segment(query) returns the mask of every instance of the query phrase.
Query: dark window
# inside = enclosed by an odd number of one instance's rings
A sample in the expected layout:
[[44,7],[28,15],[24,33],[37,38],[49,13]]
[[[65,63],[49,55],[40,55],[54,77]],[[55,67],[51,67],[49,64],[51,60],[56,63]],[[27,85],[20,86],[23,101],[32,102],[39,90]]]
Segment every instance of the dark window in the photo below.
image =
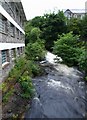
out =
[[0,16],[0,32],[5,33],[7,33],[7,19],[1,15]]
[[11,22],[10,25],[10,35],[14,37],[15,35],[15,28],[13,24]]

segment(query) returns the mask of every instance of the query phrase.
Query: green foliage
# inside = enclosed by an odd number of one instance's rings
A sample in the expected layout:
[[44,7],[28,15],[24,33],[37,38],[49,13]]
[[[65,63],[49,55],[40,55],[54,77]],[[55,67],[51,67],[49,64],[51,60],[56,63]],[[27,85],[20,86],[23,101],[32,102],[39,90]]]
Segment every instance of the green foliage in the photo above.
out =
[[81,25],[80,29],[82,29],[80,31],[81,39],[86,41],[87,43],[87,15],[85,15],[85,16],[81,21]]
[[60,34],[65,33],[66,25],[66,20],[64,15],[62,11],[59,11],[57,14],[53,12],[54,13],[46,14],[44,16],[44,21],[42,29],[42,38],[45,39],[46,43],[45,41],[45,44],[47,50],[51,50],[55,40],[57,40],[58,34]]
[[[9,99],[12,95],[14,91],[12,91],[12,89],[17,82],[20,83],[22,91],[21,96],[22,97],[26,99],[31,98],[33,96],[34,92],[34,90],[31,78],[32,77],[39,75],[41,73],[41,69],[39,65],[38,65],[33,61],[27,60],[23,57],[20,57],[18,60],[17,58],[14,68],[11,69],[13,70],[11,70],[7,79],[2,85],[0,88],[1,90],[1,87],[4,94],[3,97],[3,101],[4,103],[8,102]],[[9,85],[11,82],[11,84],[9,87],[8,83],[9,81]],[[10,86],[12,88],[9,88]]]
[[30,41],[30,33],[33,27],[31,24],[31,21],[27,21],[29,22],[26,22],[25,27],[25,44],[27,45]]
[[39,28],[35,27],[31,29],[30,36],[30,42],[33,43],[37,41],[39,39],[40,35],[41,32]]
[[69,33],[65,34],[64,33],[61,37],[60,35],[60,39],[59,39],[54,43],[53,52],[62,58],[64,62],[65,63],[70,66],[77,65],[78,64],[78,60],[79,56],[82,52],[80,48],[79,47],[79,43],[78,39],[79,41],[79,36],[73,36],[72,32]]
[[80,68],[81,69],[85,71],[87,75],[87,52],[84,47],[82,50],[82,54],[81,52],[80,56],[78,60],[78,64]]
[[13,79],[17,80],[21,75],[21,74],[24,69],[26,63],[26,59],[23,57],[21,57],[15,61],[15,64],[14,69],[13,67],[9,73],[8,81],[11,81]]
[[[58,11],[58,13],[54,13],[54,12],[49,14],[45,14],[45,15],[41,17],[42,16],[36,17],[30,21],[26,23],[25,30],[26,35],[25,35],[27,39],[26,38],[26,43],[29,43],[31,41],[36,41],[36,35],[39,35],[39,39],[44,39],[45,41],[45,45],[48,50],[51,50],[52,45],[53,47],[54,40],[57,40],[58,34],[61,34],[66,32],[66,19],[62,11]],[[30,26],[30,30],[29,28]],[[38,33],[40,34],[37,34]]]
[[6,92],[8,87],[7,84],[8,83],[3,82],[5,83],[0,84],[0,90],[2,90],[2,92]]
[[29,61],[27,65],[27,67],[28,65],[30,69],[31,67],[31,71],[33,76],[37,76],[40,75],[41,71],[42,71],[40,67],[40,66],[35,63],[33,62],[35,61]]
[[19,70],[23,69],[21,68],[24,67],[26,63],[26,59],[24,57],[20,57],[20,58],[16,60],[15,64],[15,68],[18,70]]
[[87,77],[85,77],[86,82],[87,81]]
[[75,35],[79,35],[80,33],[81,24],[81,20],[77,18],[70,18],[72,19],[68,19],[67,22],[67,32],[73,31],[74,36]]
[[36,17],[32,19],[31,24],[31,25],[35,27],[39,27],[40,29],[41,30],[42,30],[42,26],[44,22],[44,16],[36,16]]
[[10,97],[14,92],[14,89],[12,87],[11,90],[6,93],[3,97],[2,100],[4,103],[8,102],[8,101]]
[[45,51],[44,42],[42,41],[38,41],[40,40],[36,41],[35,43],[29,43],[26,47],[25,51],[26,57],[28,60],[42,60],[45,56]]
[[31,98],[34,92],[33,89],[33,87],[31,79],[27,73],[25,73],[20,77],[19,81],[21,85],[23,92],[21,95],[23,98]]

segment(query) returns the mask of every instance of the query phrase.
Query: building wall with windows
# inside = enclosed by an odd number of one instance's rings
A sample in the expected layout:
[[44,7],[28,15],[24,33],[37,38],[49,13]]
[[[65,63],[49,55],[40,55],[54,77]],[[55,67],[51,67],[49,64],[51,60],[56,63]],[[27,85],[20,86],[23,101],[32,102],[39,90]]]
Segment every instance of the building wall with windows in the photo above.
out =
[[10,0],[2,0],[2,2],[0,2],[0,81],[4,79],[8,74],[8,73],[14,65],[14,60],[18,57],[23,54],[25,45],[24,33],[25,35],[24,28],[24,23],[26,20],[25,14],[23,9],[21,1],[15,2],[11,0],[11,2],[8,1]]
[[87,15],[87,0],[85,3],[85,11]]
[[82,19],[85,15],[85,10],[71,10],[67,9],[64,13],[65,16],[69,19],[73,17],[73,18],[77,18]]

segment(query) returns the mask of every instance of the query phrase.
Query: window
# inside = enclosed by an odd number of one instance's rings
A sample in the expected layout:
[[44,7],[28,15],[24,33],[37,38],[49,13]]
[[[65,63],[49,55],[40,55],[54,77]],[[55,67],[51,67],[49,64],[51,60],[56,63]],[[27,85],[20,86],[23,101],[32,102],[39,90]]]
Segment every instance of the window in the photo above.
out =
[[19,57],[20,55],[20,48],[18,46],[17,51]]
[[20,48],[20,52],[22,55],[23,51],[22,47],[20,47]]
[[11,57],[14,58],[16,57],[16,52],[14,47],[12,50],[11,48]]
[[10,35],[14,37],[15,35],[15,28],[13,24],[11,22],[10,25]]
[[5,33],[7,33],[7,19],[5,18],[1,15],[0,16],[0,32]]
[[3,50],[1,51],[2,57],[2,64],[6,62],[9,62],[10,61],[9,54],[9,50]]
[[23,34],[24,33],[20,32],[20,37],[21,41],[23,38]]
[[77,18],[77,16],[78,15],[74,14],[74,17]]
[[6,50],[4,50],[0,53],[2,53],[2,64],[6,62],[7,60],[7,56],[6,58],[7,54],[6,56]]
[[17,6],[16,9],[16,18],[18,21],[19,14]]
[[22,21],[21,22],[22,18],[20,15],[20,24]]
[[19,31],[20,30],[16,29],[17,34],[17,38],[19,38]]

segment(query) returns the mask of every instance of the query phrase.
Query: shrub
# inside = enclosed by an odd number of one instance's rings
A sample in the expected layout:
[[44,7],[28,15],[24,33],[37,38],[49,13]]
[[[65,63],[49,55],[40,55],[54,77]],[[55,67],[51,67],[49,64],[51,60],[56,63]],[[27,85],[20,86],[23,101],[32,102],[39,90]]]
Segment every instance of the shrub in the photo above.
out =
[[40,74],[41,73],[41,69],[40,66],[33,61],[28,61],[27,66],[27,70],[30,71],[31,69],[32,76],[36,76]]
[[[11,92],[9,91],[12,91],[10,87],[13,87],[16,83],[16,82],[20,83],[21,87],[23,92],[22,91],[21,97],[25,98],[27,99],[32,97],[34,93],[34,90],[31,78],[32,76],[36,76],[40,74],[41,73],[41,69],[40,66],[33,61],[27,60],[23,57],[19,57],[21,58],[17,59],[15,64],[14,69],[13,67],[9,74],[8,79],[7,77],[6,81],[7,82],[0,87],[1,89],[2,87],[3,91],[5,94],[3,97],[3,101],[4,101],[6,102],[12,94],[10,94]],[[5,84],[9,82],[10,86],[7,84]]]
[[45,56],[45,51],[44,42],[39,40],[34,43],[29,43],[26,48],[25,50],[26,58],[29,60],[42,60]]
[[21,57],[15,61],[15,67],[17,70],[21,70],[25,65],[27,61],[24,57]]
[[81,52],[80,56],[78,60],[78,64],[80,68],[80,69],[84,70],[87,75],[87,51],[84,49],[86,48],[82,49],[82,54]]
[[65,63],[70,66],[77,65],[78,64],[78,60],[79,56],[80,55],[82,51],[80,47],[79,48],[79,43],[78,39],[79,41],[79,36],[73,36],[72,32],[69,33],[65,34],[64,33],[61,37],[60,35],[60,39],[59,39],[55,42],[54,43],[53,52],[62,58],[64,62]]
[[14,92],[14,88],[10,88],[12,89],[6,93],[3,97],[2,100],[4,103],[8,102],[8,101],[10,97],[10,95],[11,97]]
[[14,69],[13,67],[9,73],[9,76],[8,80],[14,79],[18,79],[24,69],[26,63],[26,59],[23,57],[21,57],[15,61],[15,64]]
[[34,91],[31,79],[27,74],[22,74],[24,75],[20,77],[19,81],[21,85],[23,92],[21,95],[23,98],[31,98],[33,95]]

